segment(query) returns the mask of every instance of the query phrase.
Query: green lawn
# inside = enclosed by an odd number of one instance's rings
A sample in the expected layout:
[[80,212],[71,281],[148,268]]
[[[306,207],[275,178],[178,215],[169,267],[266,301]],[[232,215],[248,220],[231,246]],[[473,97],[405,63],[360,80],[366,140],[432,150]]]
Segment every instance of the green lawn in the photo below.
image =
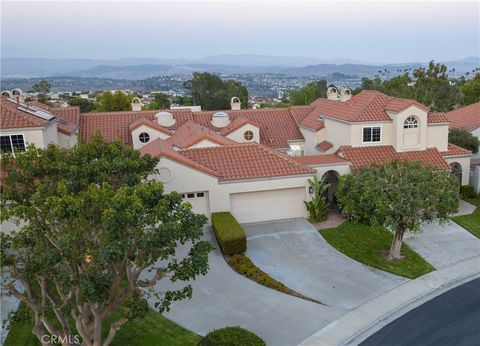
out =
[[467,199],[466,201],[477,206],[477,209],[471,214],[462,216],[452,217],[452,220],[461,226],[469,231],[477,237],[480,238],[480,197],[473,199]]
[[331,245],[344,254],[360,262],[373,267],[412,279],[432,271],[436,269],[404,243],[403,242],[401,251],[405,255],[405,259],[401,261],[390,261],[383,257],[381,252],[388,252],[393,236],[389,231],[382,227],[373,227],[358,223],[352,223],[348,221],[337,227],[320,231],[320,233],[326,240]]
[[[179,326],[151,309],[145,318],[129,321],[123,328],[118,331],[116,336],[111,345],[120,346],[126,345],[137,346],[148,346],[152,345],[167,346],[193,346],[197,344],[201,338],[200,336]],[[37,339],[32,333],[32,328],[33,322],[27,324],[19,322],[13,324],[6,340],[3,346],[35,346],[40,345]],[[20,311],[30,315],[30,317],[33,321],[33,315],[23,304],[19,308]],[[105,334],[109,332],[106,326]]]

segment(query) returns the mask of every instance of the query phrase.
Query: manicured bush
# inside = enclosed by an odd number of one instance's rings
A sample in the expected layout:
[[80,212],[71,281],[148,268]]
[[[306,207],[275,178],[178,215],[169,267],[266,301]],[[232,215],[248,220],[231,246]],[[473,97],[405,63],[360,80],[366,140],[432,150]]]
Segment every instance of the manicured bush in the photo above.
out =
[[264,346],[267,344],[262,339],[255,334],[249,331],[239,327],[227,327],[221,329],[215,330],[207,334],[198,344],[198,346]]
[[211,219],[214,232],[223,254],[228,255],[243,254],[246,250],[246,234],[241,226],[230,212],[218,212],[216,213],[212,213]]
[[462,198],[472,198],[476,197],[476,194],[473,186],[471,185],[464,185],[460,187],[460,193]]

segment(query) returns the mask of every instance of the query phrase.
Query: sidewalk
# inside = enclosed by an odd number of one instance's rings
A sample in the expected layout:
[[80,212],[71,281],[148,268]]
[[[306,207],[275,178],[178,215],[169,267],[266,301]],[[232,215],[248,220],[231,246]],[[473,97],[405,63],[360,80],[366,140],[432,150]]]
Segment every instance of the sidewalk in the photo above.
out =
[[302,342],[300,345],[307,346],[357,345],[395,319],[425,302],[460,284],[480,277],[480,257],[477,256],[430,273],[419,278],[402,284],[358,307],[332,322]]

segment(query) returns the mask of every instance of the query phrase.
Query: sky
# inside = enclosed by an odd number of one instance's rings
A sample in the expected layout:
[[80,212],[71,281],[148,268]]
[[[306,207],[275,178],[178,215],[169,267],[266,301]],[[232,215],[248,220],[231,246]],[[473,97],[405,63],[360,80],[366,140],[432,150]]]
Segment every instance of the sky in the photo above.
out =
[[175,2],[151,1],[58,1],[50,2],[1,0],[1,57],[87,58],[108,58],[141,57],[196,59],[212,55],[248,54],[310,57],[322,59],[344,58],[370,62],[422,62],[430,60],[447,61],[480,55],[480,1],[463,2],[459,1],[384,1],[380,2],[356,1],[254,1]]

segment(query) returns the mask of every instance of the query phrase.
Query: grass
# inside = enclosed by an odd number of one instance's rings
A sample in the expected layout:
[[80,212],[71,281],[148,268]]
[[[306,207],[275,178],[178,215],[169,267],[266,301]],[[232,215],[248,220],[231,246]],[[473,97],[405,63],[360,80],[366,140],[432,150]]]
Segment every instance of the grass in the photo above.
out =
[[[137,319],[129,321],[123,328],[118,331],[111,345],[120,346],[126,345],[135,346],[148,346],[152,345],[165,346],[194,346],[200,341],[201,336],[187,330],[164,317],[155,311],[150,309],[146,317],[142,319]],[[33,314],[25,305],[21,304],[18,311],[29,316],[29,322],[14,322],[3,346],[36,346],[40,344],[37,338],[32,334],[33,320]],[[108,334],[109,327],[107,322],[104,334]]]
[[466,199],[467,202],[477,206],[477,208],[472,214],[468,215],[452,217],[451,219],[459,225],[467,230],[480,239],[480,197],[470,199]]
[[436,269],[427,262],[418,254],[410,248],[403,242],[401,251],[406,257],[400,261],[391,261],[386,259],[384,255],[389,249],[394,235],[382,227],[373,227],[358,223],[352,223],[347,221],[338,227],[320,231],[320,234],[325,238],[328,243],[347,256],[352,258],[364,264],[389,272],[412,279],[418,277]]

